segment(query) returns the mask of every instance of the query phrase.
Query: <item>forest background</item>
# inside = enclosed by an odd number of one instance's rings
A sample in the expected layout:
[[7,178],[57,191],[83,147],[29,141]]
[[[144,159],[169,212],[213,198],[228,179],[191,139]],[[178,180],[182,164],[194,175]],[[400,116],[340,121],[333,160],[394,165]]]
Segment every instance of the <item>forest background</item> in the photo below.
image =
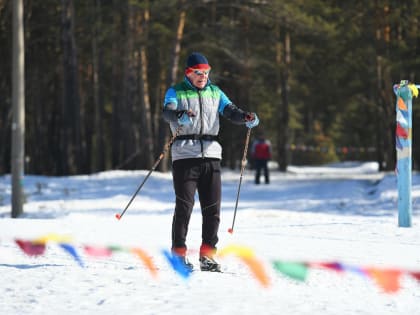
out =
[[[235,0],[231,1],[199,0],[46,0],[40,1],[24,0],[25,49],[25,173],[52,175],[66,175],[97,172],[112,169],[150,169],[169,137],[169,128],[162,118],[162,103],[166,89],[183,78],[186,57],[195,50],[207,56],[212,67],[211,80],[221,88],[235,104],[246,110],[258,112],[261,123],[253,132],[253,136],[263,132],[273,143],[273,158],[282,172],[289,165],[314,165],[342,160],[378,161],[382,170],[392,170],[395,166],[395,99],[392,86],[404,78],[416,83],[416,73],[420,68],[420,0],[395,1],[271,0]],[[11,173],[11,146],[12,0],[0,0],[0,174]],[[246,130],[222,120],[220,137],[224,150],[224,167],[237,168],[243,151]],[[416,123],[419,119],[417,100],[413,101],[413,168],[420,166],[420,156],[416,144],[420,136]],[[167,155],[159,167],[163,172],[169,169],[169,159]]]

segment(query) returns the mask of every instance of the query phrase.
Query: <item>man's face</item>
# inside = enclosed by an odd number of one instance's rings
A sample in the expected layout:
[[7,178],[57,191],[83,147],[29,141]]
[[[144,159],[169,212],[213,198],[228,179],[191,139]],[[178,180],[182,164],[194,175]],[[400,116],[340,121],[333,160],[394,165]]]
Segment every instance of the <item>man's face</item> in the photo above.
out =
[[208,77],[210,70],[211,69],[205,70],[193,69],[192,71],[188,76],[189,79],[194,86],[200,89],[204,88],[206,85],[208,81]]

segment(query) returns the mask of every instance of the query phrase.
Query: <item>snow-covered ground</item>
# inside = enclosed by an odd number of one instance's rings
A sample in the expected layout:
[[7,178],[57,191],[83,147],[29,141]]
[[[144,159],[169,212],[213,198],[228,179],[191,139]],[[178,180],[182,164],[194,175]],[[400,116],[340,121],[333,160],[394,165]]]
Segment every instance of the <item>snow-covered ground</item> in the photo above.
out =
[[[122,219],[118,221],[115,217],[126,205],[148,171],[111,171],[85,176],[59,177],[26,176],[24,182],[26,201],[23,219],[10,219],[10,175],[0,176],[0,314],[16,315],[25,314],[184,314],[376,314],[420,314],[420,283],[408,272],[420,272],[420,264],[420,175],[413,174],[413,228],[398,228],[396,176],[391,173],[378,173],[376,163],[351,163],[312,168],[291,166],[288,173],[271,172],[271,185],[253,185],[253,171],[245,171],[233,235],[227,232],[232,223],[239,178],[239,171],[224,170],[222,212],[218,249],[228,254],[218,258],[224,273],[198,272],[198,250],[201,239],[201,217],[198,199],[192,216],[188,238],[189,257],[197,270],[187,279],[180,276],[166,260],[162,250],[169,250],[174,197],[170,173],[153,173]],[[308,272],[305,282],[290,278],[275,268],[275,262],[304,262]],[[33,241],[43,237],[48,242],[44,255],[34,257],[26,255],[15,243],[16,239]],[[384,281],[382,288],[373,279],[374,271],[392,269],[399,277],[401,288],[395,293],[384,293],[384,287],[393,279],[389,273],[375,278]],[[87,245],[96,248],[114,246],[112,255],[98,259],[84,250]],[[313,263],[337,262],[346,267],[343,272],[317,267]],[[155,278],[145,259],[131,252],[136,247],[149,256],[157,274]],[[84,265],[83,269],[71,254],[59,246],[64,243],[70,244],[76,251]],[[255,270],[246,261],[246,252],[252,250]],[[269,284],[266,288],[261,281],[261,272],[267,276]]]

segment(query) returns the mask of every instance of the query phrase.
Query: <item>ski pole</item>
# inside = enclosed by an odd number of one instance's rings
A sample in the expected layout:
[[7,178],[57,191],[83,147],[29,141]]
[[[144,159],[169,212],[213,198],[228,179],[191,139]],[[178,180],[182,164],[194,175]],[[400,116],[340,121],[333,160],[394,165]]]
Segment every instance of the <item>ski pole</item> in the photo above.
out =
[[244,151],[241,163],[241,168],[240,177],[237,194],[235,207],[234,212],[233,220],[231,228],[228,229],[228,232],[232,234],[234,226],[236,215],[238,204],[240,192],[241,185],[243,176],[243,172],[246,165],[246,159],[249,141],[250,140],[251,128],[249,128],[247,132],[247,134],[245,144]]
[[156,168],[163,158],[178,135],[180,131],[182,126],[179,126],[176,130],[174,134],[168,142],[164,145],[164,149],[163,150],[146,176],[133,195],[123,211],[121,213],[117,213],[115,216],[119,221],[125,213],[132,202],[143,186],[151,174]]

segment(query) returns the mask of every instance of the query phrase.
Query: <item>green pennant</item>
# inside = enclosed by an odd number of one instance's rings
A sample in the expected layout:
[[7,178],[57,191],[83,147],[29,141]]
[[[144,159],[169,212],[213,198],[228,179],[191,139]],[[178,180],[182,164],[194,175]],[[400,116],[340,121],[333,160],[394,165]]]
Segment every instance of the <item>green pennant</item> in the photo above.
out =
[[122,251],[129,251],[125,248],[117,245],[111,245],[106,247],[108,248],[107,249],[113,252]]
[[275,270],[292,278],[296,280],[303,281],[306,279],[308,271],[308,267],[304,264],[302,263],[288,262],[277,261],[273,261],[273,266]]

